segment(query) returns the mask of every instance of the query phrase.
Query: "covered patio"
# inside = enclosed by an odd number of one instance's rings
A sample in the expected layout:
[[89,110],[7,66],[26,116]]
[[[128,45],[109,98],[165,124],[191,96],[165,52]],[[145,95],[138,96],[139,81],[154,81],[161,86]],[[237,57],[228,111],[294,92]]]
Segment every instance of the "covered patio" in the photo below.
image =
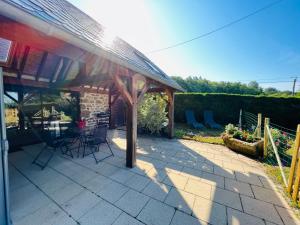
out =
[[[171,140],[160,138],[139,137],[137,144],[137,167],[129,169],[125,166],[126,151],[126,140],[124,131],[112,130],[109,134],[115,156],[104,160],[96,165],[92,157],[78,158],[73,159],[57,153],[46,169],[42,171],[36,166],[31,164],[33,158],[40,148],[41,144],[24,147],[24,151],[16,152],[9,156],[11,204],[11,213],[14,224],[27,225],[37,224],[41,225],[72,224],[90,225],[94,224],[133,225],[202,225],[206,224],[221,225],[231,224],[238,225],[269,225],[274,224],[287,225],[300,224],[285,200],[257,162],[241,155],[235,153],[225,147],[184,140]],[[98,154],[103,155],[108,150],[103,148]]]
[[[0,46],[1,50],[0,67],[0,76],[3,81],[1,88],[1,148],[2,158],[0,166],[2,173],[0,179],[0,196],[1,210],[0,214],[1,224],[10,224],[10,217],[9,192],[11,191],[8,180],[9,168],[10,170],[10,179],[22,177],[17,171],[8,166],[7,159],[25,153],[19,152],[8,155],[8,146],[17,151],[29,148],[29,157],[24,158],[30,159],[36,148],[22,146],[33,139],[49,125],[53,117],[61,117],[68,118],[68,123],[75,123],[84,118],[87,122],[87,127],[98,123],[97,116],[105,112],[108,116],[106,123],[113,127],[112,119],[110,111],[115,102],[121,98],[126,104],[126,167],[133,169],[136,165],[137,116],[137,107],[146,92],[155,92],[167,95],[169,124],[168,125],[168,137],[173,138],[174,91],[182,90],[178,84],[171,79],[142,53],[121,39],[111,34],[100,24],[66,1],[20,1],[9,0],[0,2]],[[54,100],[62,97],[64,104],[69,103],[69,109],[61,113],[55,109],[58,104]],[[4,109],[3,95],[16,106],[8,111]],[[6,121],[12,123],[13,129],[5,128],[5,115],[12,115],[14,121]],[[21,158],[14,162],[15,169],[29,162]],[[46,167],[45,171],[35,171],[37,175],[49,179],[44,172],[52,169]],[[19,195],[12,192],[11,199],[23,199]],[[21,144],[18,144],[16,149],[11,147],[21,140]],[[67,123],[64,119],[65,128]],[[7,136],[5,130],[9,131]]]

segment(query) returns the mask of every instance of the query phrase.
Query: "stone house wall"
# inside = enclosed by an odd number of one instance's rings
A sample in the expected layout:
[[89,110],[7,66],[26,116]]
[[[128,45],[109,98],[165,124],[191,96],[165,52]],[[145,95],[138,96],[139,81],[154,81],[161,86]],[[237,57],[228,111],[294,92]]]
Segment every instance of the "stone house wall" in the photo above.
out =
[[85,119],[87,122],[87,126],[92,125],[90,124],[96,123],[97,118],[95,115],[98,113],[102,112],[106,112],[109,110],[108,95],[109,94],[89,93],[85,92],[80,94],[80,117]]

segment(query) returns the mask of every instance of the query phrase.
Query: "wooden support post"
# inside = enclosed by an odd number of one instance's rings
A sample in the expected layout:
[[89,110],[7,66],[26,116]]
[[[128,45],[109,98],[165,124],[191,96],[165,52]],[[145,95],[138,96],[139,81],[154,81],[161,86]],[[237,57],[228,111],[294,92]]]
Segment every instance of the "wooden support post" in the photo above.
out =
[[268,139],[268,135],[267,128],[266,128],[270,121],[269,118],[265,118],[264,125],[264,153],[263,157],[265,158],[267,155]]
[[24,104],[24,94],[23,90],[19,90],[18,93],[18,111],[19,123],[19,127],[21,131],[25,130],[25,117],[23,112]]
[[299,153],[300,141],[300,124],[298,124],[297,129],[297,130],[294,149],[292,159],[290,170],[288,182],[287,192],[290,194],[291,194],[294,178],[296,166],[298,157],[299,157]]
[[262,118],[262,114],[260,113],[258,113],[258,117],[257,130],[257,138],[259,138],[260,140],[261,136],[261,132]]
[[168,128],[168,136],[169,138],[173,138],[174,136],[174,94],[173,90],[171,90],[167,89],[166,91],[168,98],[168,121],[169,119]]
[[242,109],[240,109],[239,118],[239,128],[241,131],[242,127]]
[[129,78],[129,92],[131,96],[131,103],[127,101],[127,127],[126,132],[127,140],[126,161],[126,166],[130,168],[131,168],[135,167],[136,163],[136,150],[137,130],[137,81],[135,77],[134,76],[131,78]]

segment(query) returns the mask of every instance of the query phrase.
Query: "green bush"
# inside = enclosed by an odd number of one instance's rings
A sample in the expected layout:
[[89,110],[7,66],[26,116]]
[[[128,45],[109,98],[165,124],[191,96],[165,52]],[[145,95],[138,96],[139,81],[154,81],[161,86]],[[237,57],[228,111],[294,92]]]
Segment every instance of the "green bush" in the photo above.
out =
[[159,133],[163,128],[167,126],[168,122],[167,114],[166,109],[167,104],[165,99],[158,94],[146,94],[143,99],[141,103],[138,107],[138,118],[137,116],[138,127],[146,130],[153,134],[154,133]]
[[187,93],[177,93],[175,96],[175,113],[174,111],[175,122],[185,123],[185,111],[188,109],[194,110],[196,118],[199,122],[203,121],[203,110],[213,110],[215,121],[221,124],[226,124],[230,123],[237,124],[238,122],[240,109],[243,109],[252,113],[262,113],[263,117],[269,117],[272,122],[292,129],[296,129],[297,124],[300,123],[300,98],[294,97],[275,97],[257,96],[245,95],[223,94]]
[[225,126],[225,130],[226,134],[232,135],[233,133],[234,135],[234,131],[235,132],[239,129],[237,127],[230,123],[229,124]]

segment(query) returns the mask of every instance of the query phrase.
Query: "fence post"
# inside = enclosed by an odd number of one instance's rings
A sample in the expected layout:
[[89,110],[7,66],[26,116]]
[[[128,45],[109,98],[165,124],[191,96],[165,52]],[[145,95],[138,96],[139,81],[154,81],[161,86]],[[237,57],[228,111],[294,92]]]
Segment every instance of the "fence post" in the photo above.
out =
[[261,138],[261,132],[262,118],[262,114],[260,113],[258,113],[258,117],[257,130],[257,138]]
[[239,120],[239,129],[242,129],[242,109],[240,109]]
[[296,166],[297,163],[298,153],[300,145],[300,124],[298,124],[297,129],[297,131],[296,136],[294,149],[292,159],[290,171],[289,175],[288,184],[287,192],[290,194],[292,189],[294,178]]
[[269,118],[265,118],[264,123],[264,159],[267,155],[268,140],[268,136],[267,127],[268,126],[270,121]]

